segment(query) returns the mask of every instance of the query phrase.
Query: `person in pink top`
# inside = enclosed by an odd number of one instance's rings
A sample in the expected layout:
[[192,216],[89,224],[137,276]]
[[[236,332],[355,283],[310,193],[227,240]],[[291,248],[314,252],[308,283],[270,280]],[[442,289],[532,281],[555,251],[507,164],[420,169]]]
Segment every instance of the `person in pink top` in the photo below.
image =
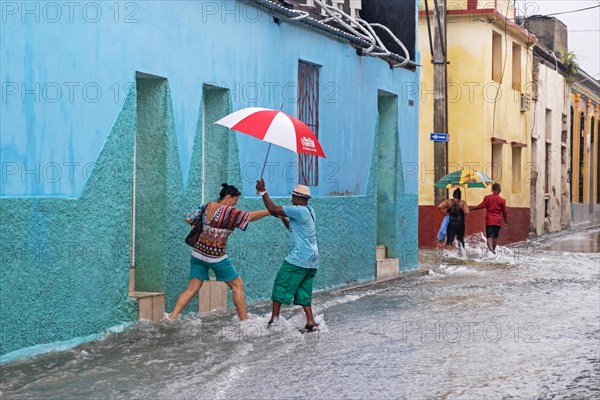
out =
[[478,205],[469,207],[470,210],[486,209],[486,217],[485,221],[486,225],[486,231],[487,245],[490,251],[495,254],[495,250],[497,245],[497,240],[502,224],[506,227],[507,225],[507,212],[505,199],[500,196],[501,188],[500,183],[494,183],[492,186],[492,194],[485,196],[482,202]]

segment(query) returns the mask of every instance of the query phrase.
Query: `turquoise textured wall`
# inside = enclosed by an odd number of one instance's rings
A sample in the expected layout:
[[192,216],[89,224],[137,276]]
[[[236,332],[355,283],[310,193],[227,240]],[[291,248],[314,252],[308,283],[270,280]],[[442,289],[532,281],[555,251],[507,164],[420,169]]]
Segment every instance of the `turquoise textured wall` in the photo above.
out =
[[135,319],[135,306],[128,298],[131,222],[131,154],[135,129],[136,97],[134,88],[127,97],[83,191],[79,199],[57,198],[5,198],[0,201],[0,214],[3,220],[0,235],[2,266],[0,270],[0,300],[1,342],[0,355],[19,348],[93,334],[125,321]]
[[[296,115],[297,63],[302,59],[321,65],[320,138],[328,158],[320,163],[320,185],[313,188],[321,262],[314,288],[323,289],[371,279],[375,273],[378,113],[378,96],[380,89],[398,96],[395,150],[397,171],[395,215],[388,215],[402,269],[417,267],[417,174],[406,173],[408,164],[416,164],[418,128],[418,93],[406,92],[407,85],[418,85],[418,72],[392,68],[382,59],[358,56],[350,45],[294,24],[274,24],[270,15],[237,1],[239,15],[207,13],[206,2],[140,2],[132,24],[105,18],[93,23],[81,20],[47,23],[9,16],[0,28],[3,92],[1,128],[2,172],[0,239],[3,267],[0,271],[0,355],[28,346],[92,334],[136,318],[135,305],[127,296],[132,224],[136,225],[136,290],[165,291],[168,311],[187,284],[190,250],[183,241],[189,228],[181,219],[201,202],[203,185],[206,201],[215,199],[223,181],[234,184],[245,192],[237,206],[248,211],[264,207],[254,193],[257,166],[262,163],[267,146],[259,141],[212,124],[224,114],[248,106],[279,108]],[[270,217],[250,224],[248,231],[233,233],[227,250],[243,277],[249,303],[268,299],[276,270],[287,253],[287,234],[280,221]],[[265,177],[276,204],[290,203],[289,192],[295,183],[285,170],[296,161],[293,152],[274,148]],[[134,137],[136,142],[136,219],[132,219],[132,201]],[[55,83],[64,89],[60,97],[51,99]],[[103,94],[95,101],[90,90],[100,87]],[[75,91],[72,97],[65,88],[86,88],[86,92]],[[185,312],[198,310],[195,299]]]

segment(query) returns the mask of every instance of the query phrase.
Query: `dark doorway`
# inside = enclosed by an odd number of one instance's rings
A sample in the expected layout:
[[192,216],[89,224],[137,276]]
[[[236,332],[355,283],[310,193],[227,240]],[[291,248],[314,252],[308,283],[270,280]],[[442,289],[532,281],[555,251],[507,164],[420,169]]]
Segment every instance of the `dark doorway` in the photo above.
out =
[[378,98],[378,108],[379,120],[378,141],[377,196],[377,244],[386,246],[388,257],[393,258],[397,257],[397,239],[396,228],[398,223],[396,219],[397,188],[398,128],[398,96],[380,90]]

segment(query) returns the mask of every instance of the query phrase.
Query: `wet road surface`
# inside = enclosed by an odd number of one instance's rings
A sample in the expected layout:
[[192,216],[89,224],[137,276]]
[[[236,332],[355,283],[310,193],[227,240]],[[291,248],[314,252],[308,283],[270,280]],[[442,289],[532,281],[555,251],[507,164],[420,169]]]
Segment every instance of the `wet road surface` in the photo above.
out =
[[464,257],[453,251],[422,252],[421,267],[431,269],[430,275],[317,294],[314,308],[322,327],[319,333],[301,335],[297,330],[304,322],[300,308],[284,307],[282,315],[287,318],[272,330],[266,330],[269,305],[250,307],[251,320],[239,324],[231,311],[157,324],[143,323],[98,342],[2,365],[1,399],[233,399],[513,399],[549,399],[553,398],[590,399],[600,398],[600,254],[596,252],[573,252],[579,249],[596,249],[600,231],[592,230],[509,248],[500,247],[497,256],[488,255],[480,238],[472,239]]

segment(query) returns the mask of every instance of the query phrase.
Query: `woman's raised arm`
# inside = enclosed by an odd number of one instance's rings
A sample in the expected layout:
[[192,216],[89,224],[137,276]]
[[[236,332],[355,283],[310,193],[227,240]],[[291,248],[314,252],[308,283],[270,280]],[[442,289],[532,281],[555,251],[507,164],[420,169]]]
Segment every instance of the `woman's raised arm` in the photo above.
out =
[[252,211],[251,213],[250,222],[255,221],[267,216],[271,214],[270,213],[268,210],[259,210],[257,211]]

